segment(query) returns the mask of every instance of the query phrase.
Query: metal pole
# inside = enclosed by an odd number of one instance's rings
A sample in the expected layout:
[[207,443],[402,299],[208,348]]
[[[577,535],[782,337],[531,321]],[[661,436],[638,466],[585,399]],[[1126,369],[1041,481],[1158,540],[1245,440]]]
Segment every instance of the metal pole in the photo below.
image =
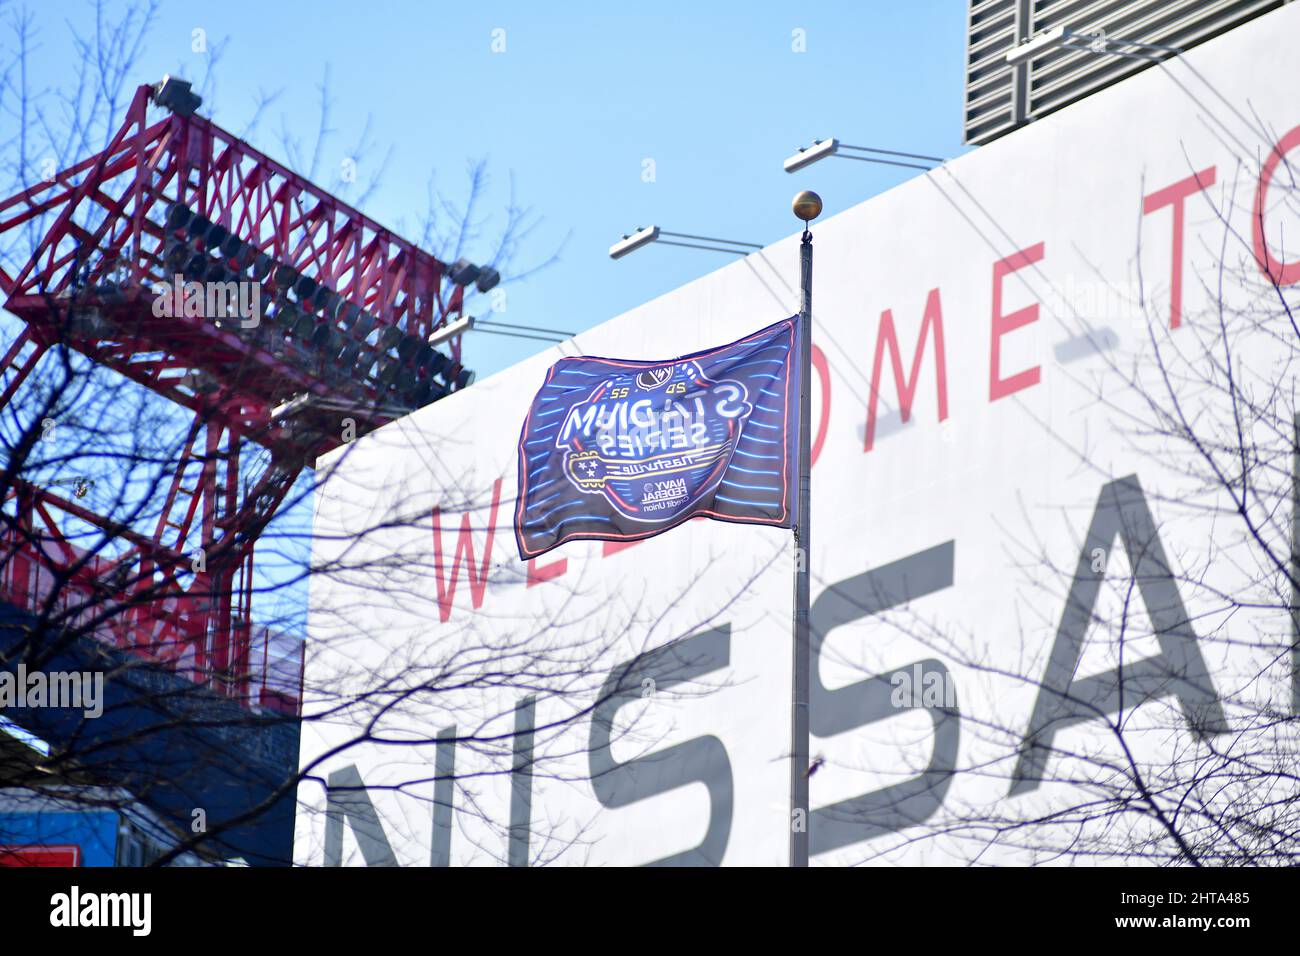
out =
[[1290,567],[1291,581],[1291,634],[1292,638],[1291,659],[1291,677],[1292,689],[1291,710],[1293,715],[1300,715],[1300,414],[1294,418],[1293,445],[1291,555]]
[[810,527],[811,403],[812,233],[805,227],[800,248],[801,276],[801,303],[799,317],[799,356],[800,378],[799,407],[799,476],[797,508],[794,520],[795,559],[792,641],[792,687],[790,800],[791,804],[790,863],[791,867],[807,867],[809,857],[809,709],[811,657],[809,620],[811,533]]

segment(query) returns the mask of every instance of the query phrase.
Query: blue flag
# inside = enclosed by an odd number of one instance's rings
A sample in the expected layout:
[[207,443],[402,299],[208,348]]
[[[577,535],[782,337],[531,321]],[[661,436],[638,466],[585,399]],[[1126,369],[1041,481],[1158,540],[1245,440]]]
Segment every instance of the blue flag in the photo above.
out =
[[635,361],[590,357],[564,358],[552,366],[525,419],[519,443],[519,483],[514,529],[522,559],[530,559],[573,539],[632,541],[664,532],[695,516],[791,528],[797,480],[799,370],[797,317],[791,317],[729,344],[667,361]]

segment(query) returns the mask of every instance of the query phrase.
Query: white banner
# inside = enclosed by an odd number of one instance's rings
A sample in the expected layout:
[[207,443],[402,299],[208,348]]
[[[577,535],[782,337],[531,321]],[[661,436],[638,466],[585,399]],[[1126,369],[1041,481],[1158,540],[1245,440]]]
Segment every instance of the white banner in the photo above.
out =
[[[1281,303],[1295,301],[1300,108],[1295,101],[1300,8],[1278,10],[815,226],[814,342],[812,820],[791,820],[789,802],[792,545],[789,531],[698,521],[627,547],[575,541],[524,565],[512,540],[520,424],[548,366],[564,354],[663,360],[733,340],[797,311],[798,236],[789,237],[349,445],[321,464],[339,466],[318,503],[308,665],[297,854],[300,863],[639,864],[654,862],[785,865],[791,826],[808,825],[814,864],[1075,861],[1081,835],[1101,860],[1156,859],[1207,790],[1181,806],[1172,788],[1244,728],[1278,739],[1263,715],[1291,705],[1289,583],[1266,555],[1289,554],[1292,437],[1274,426],[1292,414],[1294,334]],[[1244,447],[1278,453],[1245,461]]]

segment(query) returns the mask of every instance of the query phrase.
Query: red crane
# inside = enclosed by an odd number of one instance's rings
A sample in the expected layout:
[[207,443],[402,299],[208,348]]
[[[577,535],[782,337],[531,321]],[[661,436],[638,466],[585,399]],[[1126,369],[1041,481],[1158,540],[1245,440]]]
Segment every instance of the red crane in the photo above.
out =
[[[294,713],[300,705],[301,658],[271,666],[272,645],[282,636],[254,628],[251,609],[255,542],[306,464],[346,439],[345,418],[357,436],[473,381],[460,362],[460,335],[450,336],[445,354],[429,343],[430,334],[461,316],[465,285],[487,291],[500,280],[495,270],[462,260],[450,267],[195,112],[199,99],[182,80],[138,87],[123,124],[103,151],[0,203],[0,237],[38,217],[49,225],[27,263],[12,278],[0,272],[7,307],[25,326],[0,359],[0,406],[8,404],[45,353],[62,343],[193,413],[188,440],[173,468],[153,531],[129,528],[78,503],[83,487],[69,496],[17,479],[9,496],[18,521],[4,531],[6,560],[0,584],[11,601],[34,610],[42,605],[54,573],[69,575],[61,607],[127,601],[131,609],[96,628],[98,636],[158,661],[245,703]],[[90,557],[66,533],[70,519],[93,526],[125,548],[115,555]],[[256,298],[257,316],[245,307]]]

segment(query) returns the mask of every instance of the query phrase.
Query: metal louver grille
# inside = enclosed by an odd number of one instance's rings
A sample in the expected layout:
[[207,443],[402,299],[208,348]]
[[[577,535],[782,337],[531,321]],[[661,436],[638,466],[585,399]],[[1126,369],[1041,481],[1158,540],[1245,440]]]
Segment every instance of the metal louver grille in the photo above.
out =
[[1022,39],[1061,25],[1078,32],[1186,49],[1284,4],[1285,0],[971,0],[969,17],[964,118],[964,141],[980,145],[1152,65],[1151,61],[1133,59],[1111,54],[1059,48],[1047,50],[1027,63],[1012,67],[1005,62],[1006,53]]

